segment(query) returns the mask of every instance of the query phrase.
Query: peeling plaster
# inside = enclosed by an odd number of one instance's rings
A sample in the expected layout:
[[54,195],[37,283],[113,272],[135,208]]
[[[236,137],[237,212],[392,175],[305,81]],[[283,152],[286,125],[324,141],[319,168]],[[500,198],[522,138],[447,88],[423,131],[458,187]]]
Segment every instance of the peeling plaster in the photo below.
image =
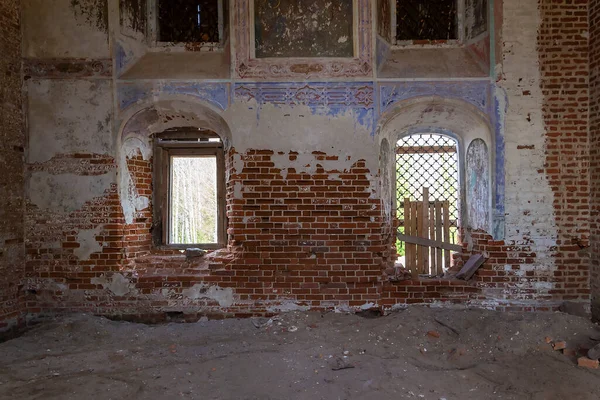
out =
[[29,80],[26,85],[29,93],[28,112],[29,136],[27,154],[29,163],[39,163],[47,161],[59,154],[77,153],[113,155],[113,140],[112,91],[110,81],[100,80],[87,81],[83,80]]
[[[506,108],[505,119],[496,123],[503,123],[505,135],[505,171],[506,187],[505,192],[506,240],[515,243],[524,243],[531,246],[531,251],[536,253],[536,263],[538,267],[544,265],[554,271],[556,261],[551,248],[556,245],[557,228],[554,213],[554,195],[545,175],[537,172],[545,168],[546,131],[542,114],[544,99],[540,84],[541,80],[538,57],[537,40],[541,18],[537,2],[504,1],[503,34],[503,79],[498,82],[499,92],[504,91],[506,96],[495,96],[499,101],[498,108]],[[532,146],[535,150],[523,152],[516,148],[520,145]],[[528,91],[530,95],[524,96],[524,91]]]
[[77,236],[77,240],[80,245],[79,248],[74,249],[74,255],[81,260],[85,260],[89,259],[91,254],[94,253],[101,252],[103,247],[102,244],[97,241],[96,238],[102,231],[104,228],[103,226],[99,226],[94,229],[90,229],[86,230],[82,229],[78,232]]
[[243,187],[242,183],[236,181],[234,185],[234,198],[239,199],[241,199],[243,196]]
[[[98,197],[106,195],[106,191],[110,189],[111,184],[116,183],[116,175],[114,170],[103,175],[85,176],[70,174],[53,175],[45,171],[32,172],[27,185],[27,197],[33,204],[42,209],[46,209],[57,212],[72,212],[80,209],[88,202]],[[72,190],[75,186],[79,190]]]
[[294,301],[284,301],[279,304],[267,307],[267,312],[278,313],[282,312],[303,311],[310,311],[310,306],[300,305]]
[[206,299],[217,301],[221,307],[231,307],[234,303],[234,296],[232,288],[222,288],[216,285],[212,286],[205,284],[195,284],[193,287],[185,289],[182,292],[183,297],[193,300]]
[[107,0],[24,0],[22,6],[22,25],[28,28],[23,30],[23,56],[30,58],[110,58],[109,43],[107,30],[108,24]]
[[133,285],[128,279],[121,274],[116,273],[112,275],[110,280],[104,275],[100,277],[94,278],[91,281],[92,284],[98,285],[102,285],[104,289],[108,290],[117,296],[124,296],[132,291]]
[[150,160],[152,150],[148,139],[144,141],[137,138],[129,138],[124,142],[120,153],[119,166],[119,184],[121,203],[125,220],[127,224],[133,223],[136,212],[149,208],[150,200],[148,197],[139,195],[135,186],[132,175],[127,166],[127,158],[131,158],[141,153],[143,160]]
[[[348,171],[358,160],[364,160],[368,169],[375,173],[378,169],[378,146],[372,135],[374,110],[366,110],[369,116],[365,117],[363,112],[352,109],[340,110],[333,107],[312,107],[305,105],[258,104],[255,99],[247,101],[237,101],[222,115],[236,134],[232,139],[232,143],[238,153],[244,153],[250,149],[270,149],[277,153],[295,151],[299,153],[296,161],[291,162],[288,156],[274,155],[275,167],[283,169],[290,168],[298,168],[308,171],[315,171],[318,162],[327,170]],[[312,152],[319,151],[331,156],[339,156],[337,161],[327,160],[315,162]]]

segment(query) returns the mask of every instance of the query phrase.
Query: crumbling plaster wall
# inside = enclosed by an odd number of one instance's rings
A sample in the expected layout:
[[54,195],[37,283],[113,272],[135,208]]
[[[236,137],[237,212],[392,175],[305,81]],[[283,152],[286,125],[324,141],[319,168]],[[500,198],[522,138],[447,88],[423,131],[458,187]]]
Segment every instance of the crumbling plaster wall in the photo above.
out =
[[22,323],[25,305],[22,284],[24,270],[23,193],[23,151],[25,143],[24,122],[22,112],[20,45],[21,45],[21,28],[19,1],[14,0],[0,2],[0,75],[0,135],[3,145],[0,151],[0,167],[3,172],[0,178],[0,332]]
[[[524,2],[504,0],[504,22],[502,30],[503,51],[501,60],[502,74],[497,90],[500,98],[506,100],[500,103],[498,107],[506,107],[506,115],[504,121],[506,169],[506,192],[505,196],[506,212],[506,242],[519,246],[528,246],[537,256],[536,263],[527,268],[552,280],[555,268],[553,250],[556,245],[556,225],[552,203],[554,197],[545,174],[539,172],[546,162],[545,155],[546,129],[543,118],[542,110],[544,99],[541,88],[540,65],[539,58],[531,55],[538,54],[538,30],[541,23],[539,5],[534,1]],[[528,285],[527,270],[512,272],[510,267],[508,273],[522,275],[524,285]]]
[[[125,8],[116,2],[52,1],[66,10],[59,25],[43,19],[53,17],[31,8],[37,3],[32,0],[24,8],[24,20],[36,25],[36,35],[55,37],[56,26],[65,26],[63,43],[41,47],[32,36],[27,36],[24,53],[27,73],[29,139],[27,208],[28,289],[37,293],[31,302],[37,310],[82,310],[123,315],[166,311],[246,313],[298,308],[459,302],[487,307],[554,308],[564,299],[586,301],[590,295],[585,252],[574,251],[570,241],[578,238],[585,249],[585,207],[575,225],[559,205],[567,203],[571,186],[555,183],[561,173],[586,175],[580,144],[577,153],[559,152],[560,163],[548,165],[548,146],[556,121],[571,116],[570,105],[560,112],[549,106],[553,81],[543,79],[542,72],[553,71],[546,52],[551,50],[539,32],[552,21],[545,2],[503,1],[502,52],[497,83],[487,79],[422,82],[399,80],[376,81],[372,69],[372,7],[359,0],[360,56],[355,60],[336,63],[318,58],[315,62],[247,60],[248,42],[238,40],[234,78],[215,81],[166,79],[121,81],[116,74],[146,51],[143,34],[134,14],[140,3]],[[380,185],[380,142],[377,127],[383,115],[405,100],[435,96],[452,99],[478,109],[490,130],[489,147],[495,197],[491,214],[493,229],[474,232],[463,253],[483,252],[490,258],[472,283],[441,280],[388,283],[384,271],[393,259],[390,249],[393,239],[389,215],[391,188]],[[224,135],[227,149],[229,247],[202,260],[189,261],[177,254],[151,251],[151,142],[153,134],[174,125],[211,128]],[[231,28],[235,38],[247,39],[247,8],[247,0],[234,3],[235,18],[245,23]],[[74,45],[74,58],[64,50],[91,28],[89,51]],[[576,3],[560,8],[565,20],[558,23],[567,30],[569,14],[586,8]],[[588,56],[578,47],[563,59],[583,59]],[[571,75],[556,76],[559,86],[570,84]],[[587,27],[577,26],[576,40],[583,41]],[[316,80],[321,71],[336,82]],[[110,60],[105,60],[104,43],[110,44]],[[567,127],[564,138],[579,134]],[[585,112],[576,110],[577,117],[585,121]],[[585,197],[584,183],[575,189]],[[576,68],[576,81],[586,71]],[[392,149],[395,137],[385,137]],[[578,86],[576,95],[587,95]]]
[[[49,308],[68,288],[77,289],[76,273],[85,273],[90,264],[104,264],[117,263],[106,254],[102,260],[90,261],[91,254],[112,251],[109,239],[120,238],[122,233],[114,212],[110,213],[110,196],[116,197],[116,168],[114,142],[112,59],[109,37],[109,0],[24,0],[21,9],[24,27],[22,54],[25,71],[24,89],[27,96],[25,108],[28,130],[28,145],[26,149],[26,214],[24,218],[28,267],[25,284],[32,296],[28,305],[31,312],[39,312],[40,308]],[[71,268],[78,260],[82,263]]]
[[109,58],[110,56],[107,32],[108,26],[108,0],[23,0],[23,22],[26,27],[23,36],[23,56],[30,58]]

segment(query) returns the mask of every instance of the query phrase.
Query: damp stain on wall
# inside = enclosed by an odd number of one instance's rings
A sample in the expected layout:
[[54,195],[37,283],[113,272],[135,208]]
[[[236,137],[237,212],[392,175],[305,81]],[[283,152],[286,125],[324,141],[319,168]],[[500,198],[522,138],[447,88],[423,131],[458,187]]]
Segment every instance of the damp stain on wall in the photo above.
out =
[[95,27],[104,32],[108,32],[108,0],[70,0],[70,7],[76,18],[81,19],[90,25]]
[[255,31],[255,50],[257,58],[274,57],[352,57],[354,53],[353,36],[353,0],[331,0],[324,2],[317,0],[259,0],[254,3]]
[[147,0],[122,0],[119,2],[120,14],[120,24],[122,27],[126,26],[137,32],[145,33],[146,27]]

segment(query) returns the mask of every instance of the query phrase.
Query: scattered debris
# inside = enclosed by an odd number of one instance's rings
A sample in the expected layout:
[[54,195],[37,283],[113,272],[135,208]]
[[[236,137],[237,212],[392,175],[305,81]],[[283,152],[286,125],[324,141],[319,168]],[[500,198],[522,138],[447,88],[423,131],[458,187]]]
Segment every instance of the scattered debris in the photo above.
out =
[[592,360],[586,357],[581,357],[579,358],[578,359],[578,366],[581,367],[593,369],[598,369],[599,367],[599,361],[597,360]]
[[459,331],[448,324],[442,321],[437,318],[434,318],[434,321],[444,327],[450,330],[458,336],[460,335]]
[[436,331],[429,331],[428,330],[427,335],[434,338],[440,338],[440,333]]
[[[182,386],[191,391],[186,397],[200,397],[204,393],[219,395],[226,388],[231,398],[281,399],[298,398],[298,389],[310,391],[306,395],[312,398],[338,398],[331,393],[352,393],[346,399],[420,399],[437,400],[441,398],[456,399],[523,399],[536,392],[540,398],[600,400],[600,371],[587,356],[588,350],[598,343],[588,338],[599,330],[589,320],[562,313],[499,313],[486,310],[445,309],[422,307],[411,307],[401,312],[390,312],[385,318],[365,319],[352,313],[293,312],[243,319],[208,320],[203,324],[167,324],[150,326],[85,316],[71,316],[44,323],[26,332],[22,337],[0,344],[0,367],[8,371],[18,369],[15,373],[0,374],[0,398],[34,398],[41,393],[59,393],[67,388],[73,398],[89,398],[90,391],[106,389],[106,379],[119,379],[134,383],[144,382],[144,389],[160,398],[179,398]],[[113,385],[104,398],[127,398],[137,386]],[[568,346],[559,353],[552,350],[552,341],[566,341]],[[386,379],[389,371],[395,371],[403,379]],[[583,364],[592,368],[578,367],[578,357],[585,357]],[[39,379],[53,373],[60,373],[59,378]],[[82,366],[95,372],[81,374]],[[435,319],[453,328],[442,327]],[[548,345],[544,341],[546,337],[553,339]],[[79,377],[66,386],[73,376]],[[561,379],[539,379],[556,376]]]
[[600,344],[597,344],[597,345],[591,348],[587,353],[588,358],[589,358],[592,360],[596,360],[600,359]]
[[355,366],[351,364],[346,360],[343,359],[339,357],[336,357],[336,358],[331,368],[331,369],[335,371],[355,368]]
[[567,348],[567,344],[566,341],[556,341],[552,343],[552,346],[555,351],[566,349]]
[[545,342],[548,344],[552,343],[552,338],[547,336],[545,338]]
[[203,257],[206,253],[206,251],[199,248],[189,248],[185,250],[186,261],[189,261],[196,258]]
[[388,276],[388,280],[391,282],[398,282],[402,281],[411,280],[412,279],[412,275],[410,271],[406,269],[400,264],[401,265],[396,265],[395,268],[389,268],[386,272]]
[[273,318],[251,318],[251,321],[254,326],[258,329],[264,328],[272,325],[274,321]]
[[471,256],[460,271],[456,276],[457,279],[469,280],[475,273],[483,264],[485,262],[485,258],[480,254],[476,254]]

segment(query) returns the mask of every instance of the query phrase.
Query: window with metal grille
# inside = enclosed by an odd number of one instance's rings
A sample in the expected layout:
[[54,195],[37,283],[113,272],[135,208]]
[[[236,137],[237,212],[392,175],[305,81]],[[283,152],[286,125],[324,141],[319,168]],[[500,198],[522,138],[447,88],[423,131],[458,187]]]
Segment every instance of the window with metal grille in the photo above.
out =
[[397,0],[396,5],[396,40],[401,41],[426,40],[454,40],[458,38],[457,17],[457,0]]
[[157,0],[158,41],[163,42],[211,42],[215,43],[220,41],[220,25],[219,21],[223,19],[221,15],[222,11],[218,0]]
[[[406,199],[412,202],[423,201],[423,189],[428,189],[429,196],[428,200],[432,205],[436,202],[448,202],[448,206],[450,226],[450,242],[457,245],[458,237],[459,203],[459,165],[456,140],[448,136],[432,133],[424,133],[404,137],[397,142],[396,149],[396,203],[397,217],[400,222],[399,232],[405,234],[404,217],[404,205]],[[397,248],[400,256],[404,255],[404,243],[397,241]]]

